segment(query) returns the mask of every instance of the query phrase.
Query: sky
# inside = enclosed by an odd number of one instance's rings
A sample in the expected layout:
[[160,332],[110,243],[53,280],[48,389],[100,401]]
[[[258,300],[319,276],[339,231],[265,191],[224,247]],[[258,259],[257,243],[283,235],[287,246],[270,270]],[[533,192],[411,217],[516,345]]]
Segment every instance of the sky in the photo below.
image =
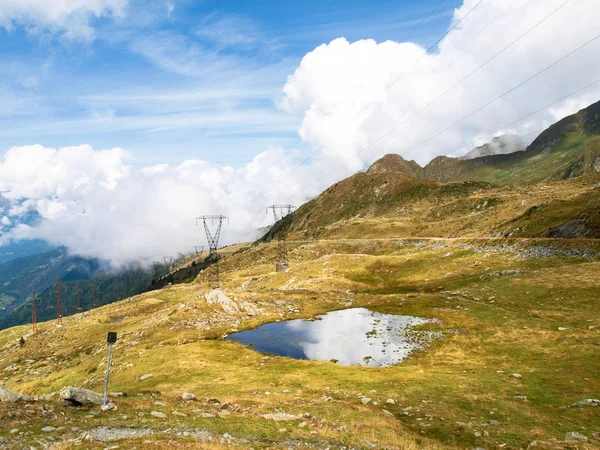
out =
[[[206,241],[194,218],[204,214],[225,214],[231,218],[223,234],[223,244],[255,238],[257,229],[268,224],[267,205],[289,203],[300,205],[335,182],[365,168],[388,152],[425,164],[437,155],[459,156],[499,135],[518,135],[527,143],[551,123],[600,99],[600,67],[596,62],[600,48],[599,3],[595,0],[469,0],[282,2],[162,0],[151,2],[132,0],[0,0],[0,192],[6,201],[0,203],[0,245],[19,239],[42,239],[82,256],[105,258],[116,266],[190,251]],[[25,221],[33,212],[40,218],[35,224]]]

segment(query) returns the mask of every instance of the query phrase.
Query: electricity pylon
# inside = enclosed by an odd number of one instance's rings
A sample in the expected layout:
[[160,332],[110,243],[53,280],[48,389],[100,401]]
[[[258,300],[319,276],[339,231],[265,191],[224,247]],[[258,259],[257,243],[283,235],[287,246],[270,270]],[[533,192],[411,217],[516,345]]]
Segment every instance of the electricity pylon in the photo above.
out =
[[61,292],[60,277],[61,276],[57,277],[56,291],[57,297],[57,322],[58,324],[62,324],[62,313],[61,296]]
[[200,254],[204,252],[204,246],[194,246],[196,254],[196,255]]
[[96,307],[96,287],[95,280],[92,280],[92,285],[91,289],[92,293],[92,301],[91,305],[93,309],[94,308]]
[[[209,246],[209,257],[215,254],[218,248],[218,244],[222,228],[223,222],[225,220],[227,220],[229,224],[229,218],[223,215],[207,215],[196,218],[196,225],[198,225],[198,220],[202,220],[207,238]],[[209,220],[212,226],[217,222],[218,224],[216,230],[212,234],[208,224]]]
[[35,293],[32,289],[32,326],[33,334],[37,334],[37,319],[36,302],[36,298]]
[[163,258],[165,266],[170,267],[172,264],[174,260],[174,258],[169,256],[163,256]]
[[269,210],[272,210],[273,217],[275,222],[279,221],[279,220],[288,215],[297,208],[293,205],[288,204],[286,205],[272,205],[268,206],[266,210],[268,215]]

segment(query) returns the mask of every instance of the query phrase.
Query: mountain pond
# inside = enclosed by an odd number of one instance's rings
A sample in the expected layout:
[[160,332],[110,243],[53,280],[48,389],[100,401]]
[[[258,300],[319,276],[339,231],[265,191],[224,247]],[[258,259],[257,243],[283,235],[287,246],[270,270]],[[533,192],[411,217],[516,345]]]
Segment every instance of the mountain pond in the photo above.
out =
[[325,361],[334,361],[341,365],[356,365],[378,367],[388,366],[399,363],[406,359],[412,351],[424,348],[439,332],[414,330],[415,326],[437,321],[415,317],[380,313],[364,308],[353,308],[326,313],[316,319],[305,320],[301,319],[269,323],[254,329],[239,332],[229,335],[224,339],[238,342],[264,353],[299,359]]

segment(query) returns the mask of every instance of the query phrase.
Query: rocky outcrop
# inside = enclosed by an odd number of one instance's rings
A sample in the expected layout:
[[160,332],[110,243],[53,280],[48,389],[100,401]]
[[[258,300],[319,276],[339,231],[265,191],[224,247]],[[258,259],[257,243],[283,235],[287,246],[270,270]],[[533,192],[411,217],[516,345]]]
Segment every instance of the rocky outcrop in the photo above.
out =
[[31,397],[27,396],[28,395],[16,393],[10,390],[0,386],[0,403],[12,403],[20,401],[31,401]]
[[60,391],[60,397],[66,402],[74,406],[78,406],[103,405],[103,399],[102,395],[93,391],[87,389],[68,386],[64,388]]
[[223,310],[226,313],[232,315],[243,313],[250,315],[254,315],[258,313],[258,309],[253,304],[234,297],[232,298],[228,297],[222,289],[212,289],[205,294],[205,298],[208,305],[216,306]]

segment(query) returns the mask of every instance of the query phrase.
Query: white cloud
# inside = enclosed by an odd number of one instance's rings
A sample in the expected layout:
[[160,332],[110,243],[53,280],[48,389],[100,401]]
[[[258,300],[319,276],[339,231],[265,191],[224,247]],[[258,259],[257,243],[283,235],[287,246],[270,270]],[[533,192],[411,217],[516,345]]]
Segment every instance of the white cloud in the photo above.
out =
[[175,166],[163,164],[140,168],[134,166],[128,153],[119,148],[97,151],[88,146],[53,149],[37,145],[11,148],[0,165],[0,191],[12,204],[3,223],[35,211],[42,219],[37,227],[18,225],[3,236],[3,244],[10,239],[38,238],[66,246],[75,254],[106,259],[117,265],[133,261],[147,261],[165,256],[191,252],[193,246],[206,242],[203,228],[195,226],[195,217],[205,214],[225,214],[232,219],[224,230],[222,243],[226,244],[257,237],[255,230],[269,221],[262,204],[300,192],[300,178],[292,180],[250,208],[251,203],[276,180],[281,179],[290,169],[285,153],[279,148],[272,148],[255,157],[251,163],[239,169],[219,167],[203,161],[187,161]]
[[[356,169],[364,167],[385,153],[399,153],[425,164],[435,155],[451,153],[465,145],[474,147],[473,140],[496,130],[600,77],[600,68],[594,59],[600,49],[600,39],[546,72],[536,79],[425,144],[419,144],[502,94],[598,34],[596,17],[600,14],[600,3],[594,0],[584,0],[569,3],[473,75],[414,117],[410,117],[490,58],[564,2],[560,0],[517,2],[510,0],[494,0],[481,3],[465,20],[442,41],[437,52],[422,57],[426,49],[411,43],[360,41],[350,43],[342,38],[320,46],[305,56],[296,71],[287,80],[281,105],[285,111],[302,116],[301,137],[314,148],[326,143],[322,153]],[[525,124],[518,124],[496,134],[527,134],[544,123],[550,123],[600,98],[598,86],[535,116]],[[476,5],[476,0],[467,0],[455,13],[455,21]],[[366,151],[361,152],[396,125],[397,130]],[[399,76],[399,81],[386,89]],[[340,170],[338,177],[348,173]]]
[[[268,89],[268,83],[234,84],[225,107],[195,111],[194,100],[212,103],[208,89],[166,92],[161,95],[133,93],[138,104],[149,105],[153,114],[141,117],[112,115],[114,102],[128,104],[130,99],[123,92],[93,99],[100,113],[89,119],[54,125],[43,132],[70,134],[74,128],[87,132],[109,124],[112,130],[180,129],[198,126],[211,132],[287,130],[295,118],[301,119],[300,136],[313,150],[326,143],[308,164],[288,175],[293,166],[290,154],[275,146],[254,157],[251,162],[237,169],[194,159],[176,165],[158,164],[141,168],[124,149],[94,150],[89,146],[52,149],[37,145],[11,148],[0,163],[0,189],[11,204],[3,214],[14,224],[25,214],[35,211],[43,218],[35,228],[18,225],[3,238],[40,238],[66,246],[74,253],[107,259],[116,264],[186,252],[204,242],[203,229],[194,227],[196,217],[203,214],[225,214],[232,218],[223,235],[223,244],[253,238],[255,230],[266,223],[265,206],[274,203],[299,204],[336,181],[363,168],[385,153],[400,153],[424,163],[436,155],[475,148],[489,133],[525,135],[599,99],[598,85],[528,118],[525,123],[499,128],[600,78],[600,66],[596,63],[600,39],[518,90],[413,151],[409,150],[454,123],[589,40],[597,33],[596,17],[600,16],[600,3],[594,0],[572,2],[460,85],[414,117],[410,117],[557,7],[564,0],[535,0],[531,1],[491,0],[482,3],[460,26],[449,34],[435,54],[425,55],[425,49],[413,43],[335,40],[307,54],[285,85],[280,106],[288,115],[265,114],[263,109],[243,104],[247,89]],[[202,45],[167,34],[138,41],[139,52],[178,73],[197,77],[213,64],[243,78],[238,61],[219,60],[218,52],[205,53]],[[467,0],[454,16],[461,17],[475,5],[475,0]],[[164,112],[165,105],[174,106],[184,104],[184,112]],[[377,143],[378,138],[397,126],[396,131]],[[404,72],[399,82],[388,86]]]
[[0,25],[10,31],[18,25],[22,25],[32,32],[47,31],[56,32],[69,39],[77,39],[90,40],[94,38],[95,34],[90,22],[91,18],[109,17],[122,18],[129,0],[0,0]]

